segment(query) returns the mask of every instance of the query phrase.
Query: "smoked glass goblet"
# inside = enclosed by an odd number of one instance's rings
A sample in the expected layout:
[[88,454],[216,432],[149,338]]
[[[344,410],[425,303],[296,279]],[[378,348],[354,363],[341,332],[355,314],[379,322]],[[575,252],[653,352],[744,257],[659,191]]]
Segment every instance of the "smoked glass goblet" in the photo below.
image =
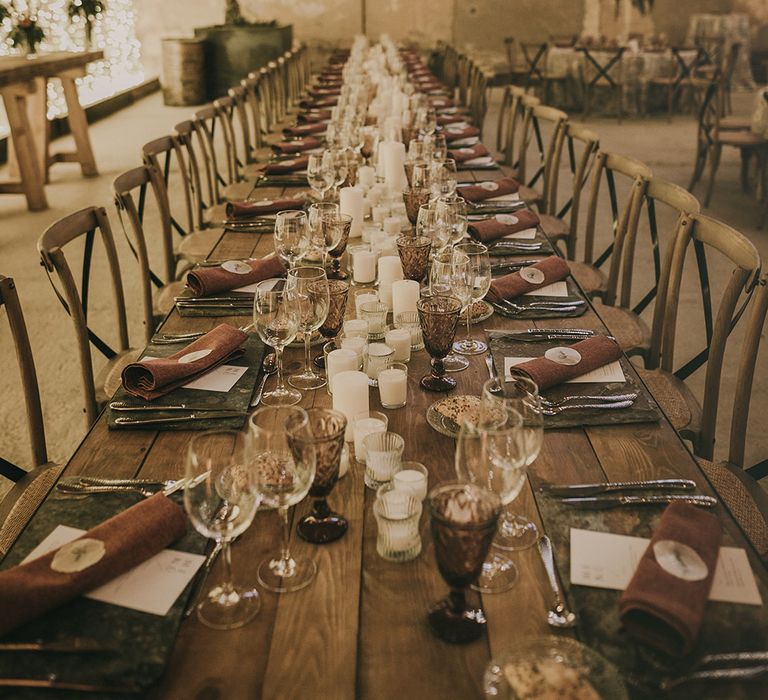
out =
[[458,298],[450,296],[432,296],[428,298],[421,298],[417,303],[417,308],[425,347],[432,358],[431,364],[432,370],[431,375],[424,376],[420,383],[422,388],[428,391],[445,392],[455,388],[457,383],[455,379],[445,376],[445,369],[443,365],[443,359],[450,352],[462,306],[461,302]]

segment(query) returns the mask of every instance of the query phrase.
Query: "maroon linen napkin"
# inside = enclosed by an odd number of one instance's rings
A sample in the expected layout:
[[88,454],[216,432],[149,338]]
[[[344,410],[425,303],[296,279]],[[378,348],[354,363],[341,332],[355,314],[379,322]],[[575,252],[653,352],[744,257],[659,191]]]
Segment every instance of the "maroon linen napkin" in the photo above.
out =
[[529,377],[538,387],[540,392],[604,366],[622,357],[622,351],[620,345],[614,340],[605,336],[596,336],[568,346],[570,349],[578,351],[581,356],[579,363],[568,365],[559,363],[542,356],[514,366],[511,371]]
[[306,170],[308,163],[309,157],[305,155],[292,159],[274,162],[267,165],[263,171],[268,175],[275,175],[291,173],[299,171]]
[[[457,126],[453,127],[449,126],[442,131],[448,143],[458,140],[466,138],[478,136],[480,135],[480,131],[477,127],[470,125],[463,127]],[[464,117],[462,117],[460,121],[464,121]]]
[[317,88],[309,88],[307,92],[312,98],[339,97],[341,91],[340,87],[319,87]]
[[535,212],[525,209],[512,214],[499,214],[490,218],[470,223],[467,230],[470,235],[481,242],[487,244],[505,236],[538,226],[539,218]]
[[206,267],[196,268],[190,271],[187,276],[187,285],[196,297],[201,297],[245,286],[285,274],[285,268],[281,260],[275,254],[264,258],[244,261],[251,267],[251,271],[243,274],[228,271],[222,267]]
[[336,105],[338,101],[338,97],[333,96],[329,97],[315,98],[307,100],[302,100],[299,104],[300,108],[309,110],[319,108],[332,107]]
[[164,395],[198,377],[203,375],[227,360],[242,354],[240,347],[248,337],[246,333],[227,324],[221,324],[176,353],[166,358],[138,362],[127,365],[122,371],[122,385],[129,394],[151,401]]
[[473,146],[464,148],[448,149],[448,157],[454,159],[458,164],[479,157],[490,155],[490,153],[486,147],[481,143],[478,143]]
[[323,123],[317,123],[305,124],[283,128],[283,135],[291,137],[301,137],[316,134],[326,133],[327,125]]
[[[635,638],[672,656],[684,656],[692,650],[701,626],[717,562],[722,532],[718,516],[702,508],[683,503],[671,503],[662,515],[657,528],[628,586],[619,601],[620,619],[626,631]],[[663,541],[680,543],[692,549],[706,566],[706,573],[702,568],[699,581],[680,578],[662,567],[656,557],[655,546]]]
[[330,110],[311,110],[304,113],[300,113],[297,117],[297,121],[300,123],[318,123],[330,119],[331,115]]
[[570,272],[568,264],[565,260],[556,255],[552,255],[522,270],[533,268],[543,273],[544,279],[539,283],[530,282],[518,271],[507,274],[492,281],[487,297],[493,301],[501,299],[512,299],[566,278]]
[[437,124],[441,126],[445,126],[458,123],[466,122],[471,121],[467,115],[457,114],[444,114],[437,116]]
[[505,177],[494,182],[498,187],[494,188],[486,182],[473,185],[464,186],[458,189],[458,193],[466,200],[475,203],[488,199],[518,192],[520,186],[517,180],[511,177]]
[[[283,198],[285,199],[252,201],[248,200],[237,200],[227,203],[226,208],[226,213],[227,217],[236,219],[269,215],[285,210],[297,210],[302,209],[305,203],[303,199],[291,198]],[[289,162],[294,163],[299,159],[294,159]]]
[[453,107],[455,103],[451,98],[445,97],[433,97],[428,99],[431,106],[437,109]]
[[[182,536],[186,530],[186,518],[182,509],[162,494],[157,494],[142,501],[95,527],[74,542],[27,563],[0,572],[0,636],[33,619],[81,595],[110,581],[148,559]],[[92,565],[79,571],[61,572],[61,561],[75,561],[89,545],[98,551],[103,544],[103,556]]]
[[317,148],[321,146],[321,142],[318,138],[311,136],[307,136],[307,137],[289,141],[282,141],[272,145],[273,151],[280,154],[287,154],[298,153]]

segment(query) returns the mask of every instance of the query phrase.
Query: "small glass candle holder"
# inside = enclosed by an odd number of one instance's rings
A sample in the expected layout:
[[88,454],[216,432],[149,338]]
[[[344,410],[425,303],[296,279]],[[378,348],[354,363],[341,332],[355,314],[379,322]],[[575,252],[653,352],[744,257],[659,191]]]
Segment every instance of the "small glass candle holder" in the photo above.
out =
[[386,323],[388,308],[386,304],[379,302],[364,302],[360,307],[363,320],[368,321],[368,340],[379,340],[384,338],[386,330]]
[[340,372],[360,369],[360,364],[357,354],[354,350],[342,348],[338,345],[338,341],[330,341],[324,344],[323,349],[327,382],[326,387],[329,395],[333,395],[332,386],[333,378]]
[[379,372],[388,367],[392,364],[394,356],[394,349],[383,343],[370,343],[367,348],[367,354],[364,359],[365,363],[365,371],[369,378],[369,386],[378,386],[378,380]]
[[364,439],[370,434],[380,432],[386,432],[388,427],[388,418],[384,413],[377,411],[370,411],[367,413],[362,413],[355,417],[353,421],[354,439],[355,459],[360,463],[365,464],[366,460],[366,452],[364,443]]
[[364,370],[367,353],[368,343],[367,338],[361,338],[356,336],[350,337],[344,335],[337,337],[336,342],[343,349],[353,350],[357,354],[358,360],[358,365],[357,369]]
[[397,562],[406,562],[414,559],[420,554],[422,546],[419,525],[422,509],[422,502],[409,493],[392,489],[390,484],[385,484],[379,489],[374,506],[374,513],[378,526],[377,543],[377,553],[385,560]]
[[394,354],[393,360],[397,362],[403,362],[407,363],[410,359],[411,355],[411,334],[409,329],[401,328],[394,328],[387,331],[385,335],[385,343],[393,348]]
[[409,330],[411,335],[411,351],[416,352],[424,349],[424,346],[418,312],[400,312],[395,318],[394,321],[395,328],[401,328]]
[[356,292],[354,297],[355,305],[355,314],[357,319],[362,319],[361,304],[369,302],[375,302],[379,301],[378,294],[375,289],[365,288],[367,289],[361,289]]
[[395,472],[399,470],[402,462],[402,454],[404,450],[404,439],[398,434],[390,432],[368,434],[364,439],[363,443],[366,453],[366,465],[364,479],[366,487],[377,489],[384,484],[390,481]]
[[344,322],[343,327],[343,334],[347,337],[358,337],[367,339],[368,335],[368,321],[361,319],[349,319]]
[[368,245],[359,245],[348,248],[352,269],[352,284],[356,286],[372,284],[376,280],[377,264],[377,257],[376,253],[372,251]]
[[405,406],[407,401],[407,384],[408,380],[407,371],[407,366],[403,363],[395,362],[389,364],[387,367],[379,371],[377,380],[381,404],[385,409],[396,409]]
[[408,492],[416,498],[422,501],[426,498],[428,491],[428,469],[421,463],[409,461],[405,461],[401,463],[401,469],[395,473],[391,482],[393,488],[399,491]]

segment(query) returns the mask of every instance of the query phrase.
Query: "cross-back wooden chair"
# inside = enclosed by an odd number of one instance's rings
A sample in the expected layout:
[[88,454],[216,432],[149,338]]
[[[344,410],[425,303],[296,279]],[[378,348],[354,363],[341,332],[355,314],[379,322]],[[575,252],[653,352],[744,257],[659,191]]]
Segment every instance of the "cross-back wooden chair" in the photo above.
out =
[[469,105],[472,122],[481,132],[481,138],[483,133],[485,118],[488,108],[488,79],[480,68],[476,66],[473,72],[470,88],[470,103]]
[[561,205],[559,195],[560,167],[551,167],[548,182],[547,207],[548,213],[539,213],[540,224],[543,231],[554,243],[565,243],[566,257],[573,259],[575,255],[576,234],[578,227],[582,193],[590,175],[593,162],[599,148],[599,138],[596,133],[568,120],[563,127],[563,140],[557,160],[557,166],[562,162],[562,149],[566,152],[571,185],[568,197]]
[[528,73],[528,70],[518,50],[518,43],[514,36],[506,36],[503,41],[508,64],[506,70],[510,84],[523,84]]
[[627,47],[608,48],[596,50],[586,47],[579,47],[585,58],[582,79],[582,90],[584,98],[583,113],[583,119],[590,114],[596,93],[600,90],[609,90],[614,94],[617,104],[617,116],[620,124],[623,116],[623,92],[624,86],[622,57]]
[[[668,277],[659,287],[657,304],[663,304],[663,312],[654,317],[651,347],[646,357],[646,368],[637,371],[677,431],[692,443],[695,454],[709,460],[713,454],[723,366],[729,335],[747,308],[759,280],[760,257],[752,243],[739,232],[726,224],[701,214],[692,214],[682,217],[675,240]],[[677,322],[684,269],[691,247],[697,266],[702,296],[706,342],[703,349],[675,370]],[[719,256],[730,268],[725,287],[715,308],[711,295],[707,256]],[[702,404],[684,381],[705,364],[706,369]]]
[[707,85],[704,97],[699,110],[697,133],[697,141],[694,172],[688,189],[692,191],[701,179],[708,161],[710,171],[704,201],[704,206],[709,206],[719,165],[723,147],[731,147],[739,149],[741,156],[741,184],[745,192],[749,190],[749,165],[752,157],[756,157],[760,168],[764,170],[768,152],[768,140],[750,131],[722,130],[720,126],[723,106],[722,91],[722,84],[716,77]]
[[457,77],[458,101],[461,106],[468,106],[468,100],[470,81],[470,73],[471,63],[469,57],[464,54],[459,54],[457,60]]
[[[102,207],[91,206],[58,220],[48,227],[39,239],[37,245],[44,269],[59,300],[71,318],[76,338],[83,390],[83,407],[88,427],[95,421],[100,410],[120,384],[122,369],[138,357],[141,350],[129,347],[125,301],[119,262],[112,231],[106,210]],[[88,306],[91,288],[91,264],[97,235],[103,246],[112,294],[114,328],[118,343],[116,351],[88,326]],[[80,273],[81,280],[79,289],[63,248],[76,240],[82,240],[84,245],[83,262]],[[97,376],[94,372],[91,345],[107,359]],[[61,290],[54,280],[52,273],[57,277]]]
[[45,432],[36,371],[25,322],[14,279],[0,275],[0,307],[5,308],[14,346],[26,411],[32,468],[27,470],[14,464],[0,456],[0,475],[15,483],[0,502],[0,556],[5,554],[31,516],[45,497],[61,471],[61,466],[48,461]]
[[[580,260],[569,261],[573,275],[587,295],[601,297],[606,290],[608,278],[601,268],[612,258],[617,240],[621,240],[625,234],[633,208],[642,194],[646,183],[652,176],[651,170],[639,160],[612,152],[598,151],[594,159],[590,180],[585,223],[583,233],[583,256]],[[610,219],[605,221],[599,219],[603,181],[607,190]],[[573,234],[571,249],[577,251],[578,236]],[[605,246],[600,252],[595,252],[598,245]],[[600,235],[605,231],[609,236]]]
[[448,43],[445,47],[445,53],[443,61],[443,80],[454,96],[458,84],[458,54],[454,46]]
[[198,151],[202,156],[202,166],[208,180],[212,185],[214,204],[223,201],[222,189],[236,180],[233,158],[233,149],[230,135],[224,125],[224,121],[221,116],[221,110],[212,104],[196,111],[192,122],[198,141]]
[[242,199],[247,197],[252,188],[246,180],[244,170],[247,166],[248,155],[251,151],[250,142],[249,126],[245,109],[244,93],[240,87],[230,90],[231,95],[214,101],[214,106],[219,113],[219,122],[225,133],[224,144],[228,150],[227,159],[229,165],[228,170],[232,176],[229,182],[221,188],[221,195],[224,200]]
[[251,134],[252,136],[252,147],[255,152],[251,154],[251,162],[258,159],[258,152],[265,147],[264,138],[264,133],[262,125],[264,117],[259,95],[259,75],[253,73],[241,81],[241,85],[244,89],[248,115],[252,126]]
[[671,121],[675,103],[683,94],[687,90],[693,89],[695,68],[701,63],[702,50],[679,46],[670,49],[674,62],[674,71],[672,75],[651,77],[648,82],[650,88],[657,88],[665,93],[668,121]]
[[548,61],[551,45],[547,42],[521,42],[520,45],[527,69],[527,73],[524,84],[526,90],[537,87],[541,87],[541,99],[544,104],[550,104],[552,100],[552,88],[557,84],[561,84],[565,92],[566,103],[569,99],[569,79],[567,75],[553,72],[549,70]]
[[511,174],[520,182],[521,186],[525,185],[526,177],[526,165],[525,158],[532,136],[533,108],[541,103],[539,98],[532,94],[525,93],[520,98],[515,111],[510,113],[510,119],[507,130],[507,152],[504,159],[505,164],[509,166]]
[[[138,263],[145,323],[145,340],[150,342],[157,324],[174,307],[174,298],[184,290],[184,282],[176,279],[178,257],[174,251],[168,196],[164,181],[155,171],[145,166],[138,166],[119,175],[113,182],[112,188],[119,222],[131,250]],[[151,269],[145,229],[145,221],[149,192],[153,201],[154,212],[159,221],[159,229],[162,252],[163,278]]]
[[526,91],[521,87],[513,85],[504,87],[497,123],[496,148],[502,155],[502,162],[511,166],[514,155],[515,134],[517,126],[521,100]]

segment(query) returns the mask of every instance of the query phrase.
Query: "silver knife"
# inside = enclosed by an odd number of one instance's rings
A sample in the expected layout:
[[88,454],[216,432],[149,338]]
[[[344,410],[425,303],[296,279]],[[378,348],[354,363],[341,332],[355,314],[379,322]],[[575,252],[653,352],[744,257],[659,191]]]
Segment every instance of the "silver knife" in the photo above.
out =
[[75,637],[70,639],[56,640],[47,641],[43,640],[37,640],[30,642],[4,642],[0,643],[0,652],[47,652],[70,653],[90,652],[95,653],[115,653],[117,649],[88,638]]
[[654,480],[611,482],[588,484],[575,484],[571,485],[561,484],[544,484],[539,487],[539,492],[555,496],[590,496],[603,493],[632,490],[654,490],[658,489],[665,490],[677,489],[690,490],[696,487],[695,481],[685,479],[659,479]]
[[104,695],[120,693],[121,694],[139,694],[142,689],[136,685],[103,685],[74,681],[59,680],[55,674],[51,674],[46,678],[0,678],[0,687],[13,688],[44,688],[97,693]]
[[709,680],[718,681],[728,680],[745,681],[753,681],[759,679],[768,674],[768,665],[752,666],[714,669],[697,671],[681,676],[664,680],[661,684],[661,690],[670,690],[684,684],[689,682]]
[[499,329],[485,329],[486,332],[498,338],[508,337],[518,339],[518,338],[535,337],[544,335],[561,336],[569,336],[578,335],[586,338],[596,335],[596,332],[588,329],[540,329],[536,328],[522,331],[510,331]]
[[709,496],[699,495],[681,495],[650,495],[644,496],[610,495],[588,497],[564,498],[561,503],[583,509],[608,509],[623,506],[661,505],[676,502],[681,502],[704,507],[714,507],[717,503],[717,499]]
[[235,418],[246,418],[246,413],[242,411],[204,410],[194,412],[184,415],[176,415],[152,418],[135,418],[124,416],[117,417],[114,421],[116,425],[145,425],[188,422],[210,419]]
[[231,409],[212,407],[207,407],[195,406],[183,403],[177,404],[157,404],[159,405],[145,404],[137,405],[122,401],[114,401],[109,404],[109,408],[114,411],[125,412],[160,411],[176,411],[199,412],[231,412]]

